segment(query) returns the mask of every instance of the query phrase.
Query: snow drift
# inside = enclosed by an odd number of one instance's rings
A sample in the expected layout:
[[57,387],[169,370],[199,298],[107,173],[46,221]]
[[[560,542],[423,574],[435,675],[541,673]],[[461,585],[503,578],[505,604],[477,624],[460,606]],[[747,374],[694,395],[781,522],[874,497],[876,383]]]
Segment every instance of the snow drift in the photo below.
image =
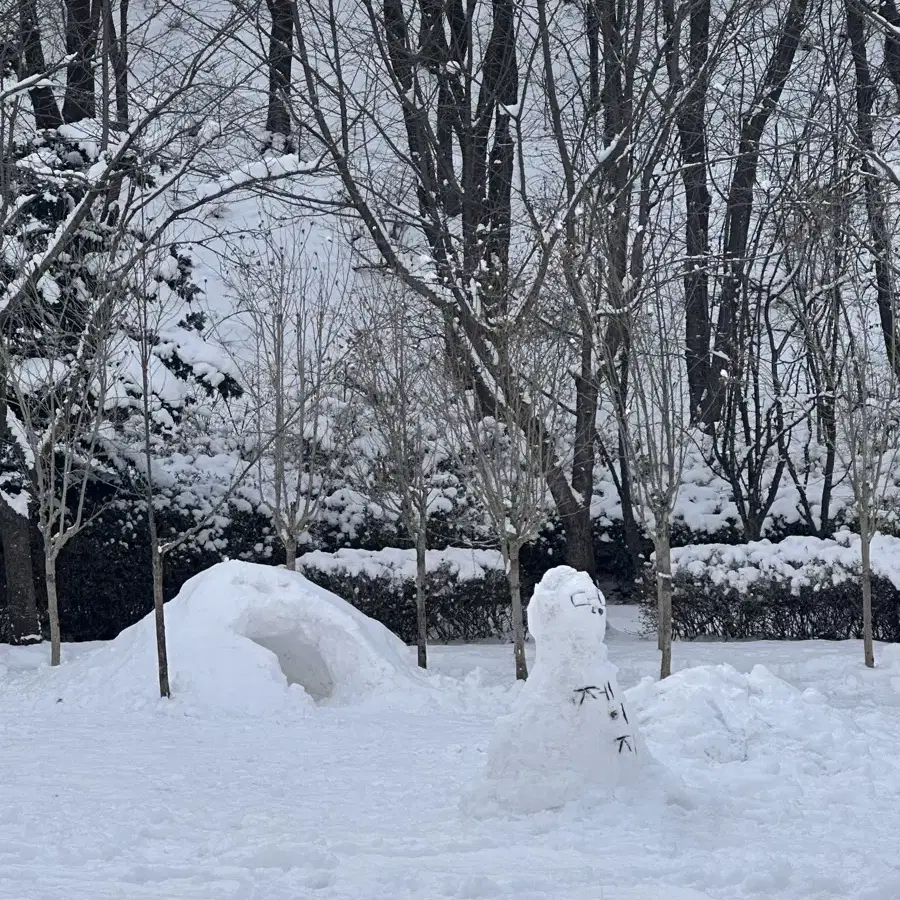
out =
[[[176,598],[166,605],[169,664],[172,693],[176,700],[214,710],[265,715],[320,703],[344,705],[426,686],[409,660],[404,645],[381,624],[367,617],[339,597],[284,569],[234,561],[220,563],[189,580]],[[36,691],[69,704],[134,708],[158,701],[154,618],[152,613],[106,645],[53,671],[44,670],[34,675]]]
[[795,771],[836,772],[843,766],[853,770],[868,756],[864,736],[847,715],[832,706],[820,692],[814,689],[800,690],[758,664],[746,675],[727,664],[687,668],[658,683],[648,678],[626,693],[629,703],[635,708],[643,737],[660,760],[682,768],[687,761],[703,767],[737,765],[776,771],[787,777]]

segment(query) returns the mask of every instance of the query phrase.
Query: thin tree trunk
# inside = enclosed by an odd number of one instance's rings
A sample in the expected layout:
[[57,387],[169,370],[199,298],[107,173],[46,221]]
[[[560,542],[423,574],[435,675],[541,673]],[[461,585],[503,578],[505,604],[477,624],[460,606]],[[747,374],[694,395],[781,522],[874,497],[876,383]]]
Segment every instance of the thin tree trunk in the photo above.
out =
[[0,500],[0,539],[2,539],[6,587],[6,600],[11,629],[10,641],[14,644],[38,643],[42,640],[40,622],[37,611],[29,526],[28,520],[14,512],[7,504]]
[[860,521],[862,576],[863,624],[863,634],[865,665],[870,668],[875,667],[873,643],[871,561],[871,534],[867,522]]
[[[146,470],[145,500],[147,505],[147,516],[150,545],[158,668],[158,679],[161,699],[171,697],[169,680],[165,622],[163,583],[163,558],[160,547],[157,524],[153,502],[152,453],[149,400],[150,392],[149,357],[146,344],[142,349],[141,369],[142,373],[143,401],[144,459]],[[147,310],[144,306],[141,310],[144,333],[143,338],[147,340]]]
[[658,615],[658,644],[661,654],[660,678],[665,679],[671,674],[673,629],[672,614],[672,586],[670,540],[668,521],[664,519],[662,523],[657,525],[655,538]]
[[128,128],[129,120],[128,73],[127,67],[128,11],[128,0],[120,0],[120,25],[118,37],[112,13],[111,2],[107,0],[105,4],[106,26],[109,37],[109,52],[114,78],[114,88],[116,104],[116,129],[121,130]]
[[291,132],[291,120],[288,103],[291,87],[291,72],[293,52],[293,36],[294,14],[291,0],[267,0],[271,19],[271,28],[269,38],[268,64],[269,76],[267,117],[266,129],[274,134],[289,136]]
[[520,548],[516,545],[511,545],[508,552],[509,571],[508,575],[509,579],[514,645],[515,668],[517,680],[526,680],[528,676],[527,663],[525,653],[525,634],[521,590],[520,563]]
[[425,523],[423,521],[417,530],[416,541],[416,603],[418,666],[424,669],[427,668],[427,620],[425,587],[426,569],[426,554],[427,536]]
[[160,697],[169,699],[171,695],[169,680],[164,607],[163,578],[163,557],[160,551],[155,514],[152,503],[148,503],[148,524],[150,535],[150,542],[156,638]]
[[61,661],[61,641],[57,587],[56,556],[49,552],[45,552],[45,575],[51,642],[51,666],[58,666]]
[[292,538],[288,538],[285,540],[286,564],[286,569],[290,571],[296,571],[297,551],[297,542]]

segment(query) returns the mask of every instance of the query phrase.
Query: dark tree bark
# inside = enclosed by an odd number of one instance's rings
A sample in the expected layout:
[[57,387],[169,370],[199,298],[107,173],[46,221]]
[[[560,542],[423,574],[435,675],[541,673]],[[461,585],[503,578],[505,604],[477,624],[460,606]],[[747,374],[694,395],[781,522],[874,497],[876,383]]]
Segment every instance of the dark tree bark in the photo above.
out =
[[[685,244],[687,257],[684,276],[686,341],[685,352],[692,418],[701,416],[704,393],[709,383],[709,357],[711,329],[709,303],[709,218],[711,199],[707,181],[706,103],[709,78],[705,68],[708,60],[711,0],[694,0],[689,19],[688,72],[688,90],[676,116],[682,164],[682,176],[685,192]],[[668,60],[669,78],[680,94],[684,84],[678,52],[680,44],[679,35],[672,34],[677,28],[674,4],[669,0],[662,6],[670,34]]]
[[271,133],[287,136],[291,134],[291,119],[289,109],[289,99],[291,88],[291,75],[293,48],[294,4],[293,0],[267,0],[271,21],[268,55],[268,103],[266,127]]
[[129,110],[128,81],[128,18],[129,0],[120,0],[118,35],[114,19],[111,2],[104,2],[104,14],[106,34],[109,50],[108,50],[113,73],[116,110],[116,120],[115,127],[121,131],[128,127],[130,117]]
[[891,236],[885,212],[885,200],[878,175],[873,167],[874,143],[872,114],[876,91],[868,61],[863,14],[857,0],[845,0],[846,23],[856,81],[855,90],[857,119],[856,126],[858,140],[863,152],[862,167],[865,196],[875,273],[876,297],[884,343],[889,360],[896,373],[900,374],[900,359],[898,355],[898,340],[895,324],[896,299],[893,275]]
[[[43,50],[36,4],[36,0],[19,0],[18,4],[23,78],[47,72]],[[33,107],[36,128],[40,130],[56,129],[64,123],[51,87],[44,85],[40,85],[29,89],[29,95]]]
[[65,33],[67,54],[72,57],[67,66],[66,85],[62,115],[67,124],[94,117],[96,111],[94,61],[100,16],[100,7],[103,0],[69,0],[65,1],[66,10]]
[[3,546],[7,611],[11,629],[10,638],[12,644],[36,643],[41,641],[41,630],[36,604],[29,525],[28,520],[14,512],[6,503],[0,500],[0,536]]
[[900,102],[900,40],[897,32],[892,29],[900,29],[900,13],[894,0],[882,0],[879,13],[892,28],[886,28],[884,35],[884,63],[885,69],[897,92]]
[[424,518],[418,524],[415,542],[416,564],[416,609],[417,631],[417,661],[420,668],[427,669],[427,618],[426,595],[426,563],[427,541],[427,527]]
[[520,546],[515,541],[508,546],[508,560],[509,570],[508,577],[511,601],[512,628],[514,645],[515,670],[517,680],[525,681],[528,676],[527,662],[525,652],[525,627],[521,588]]

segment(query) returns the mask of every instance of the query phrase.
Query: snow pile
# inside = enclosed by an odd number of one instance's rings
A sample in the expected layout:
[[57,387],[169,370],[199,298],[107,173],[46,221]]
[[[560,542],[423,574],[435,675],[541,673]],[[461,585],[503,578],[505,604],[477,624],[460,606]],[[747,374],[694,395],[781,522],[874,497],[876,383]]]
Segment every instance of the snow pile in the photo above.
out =
[[616,678],[616,667],[609,662],[604,641],[606,621],[604,597],[587,575],[563,565],[547,572],[538,584],[528,607],[529,628],[536,642],[536,664],[518,696],[511,714],[498,720],[489,749],[485,774],[466,799],[473,811],[498,807],[519,813],[559,807],[573,800],[609,799],[618,787],[635,782],[640,766],[637,735],[630,721]]
[[[354,576],[363,575],[373,578],[386,577],[398,580],[414,580],[416,573],[416,554],[414,549],[387,548],[377,551],[341,549],[333,553],[312,551],[299,558],[298,565],[302,568]],[[443,550],[426,550],[426,572],[433,573],[444,569],[458,580],[483,579],[488,572],[505,570],[500,551],[459,548],[447,548]]]
[[[408,659],[405,646],[381,624],[368,618],[346,602],[295,573],[272,567],[234,561],[221,563],[187,581],[177,598],[166,605],[170,680],[174,700],[217,711],[265,715],[311,706],[314,702],[341,705],[421,688],[425,683]],[[151,614],[102,648],[77,659],[54,672],[43,671],[34,676],[34,689],[66,703],[122,709],[144,706],[158,701],[154,618]]]
[[685,761],[694,761],[701,766],[739,764],[763,764],[769,775],[837,773],[848,767],[855,769],[868,754],[865,737],[846,715],[833,708],[819,690],[811,688],[801,691],[779,678],[762,665],[755,665],[748,675],[739,672],[729,664],[701,666],[680,671],[658,683],[647,677],[627,694],[647,743],[660,759],[682,769]]
[[[698,545],[672,549],[673,574],[708,579],[715,585],[745,594],[756,581],[789,582],[792,595],[797,595],[804,586],[817,590],[826,585],[837,585],[859,576],[861,566],[860,541],[858,535],[840,533],[833,540],[808,537],[789,537],[775,544],[765,540],[735,546],[722,544]],[[880,534],[873,538],[871,549],[873,575],[890,581],[896,589],[900,589],[900,539]]]

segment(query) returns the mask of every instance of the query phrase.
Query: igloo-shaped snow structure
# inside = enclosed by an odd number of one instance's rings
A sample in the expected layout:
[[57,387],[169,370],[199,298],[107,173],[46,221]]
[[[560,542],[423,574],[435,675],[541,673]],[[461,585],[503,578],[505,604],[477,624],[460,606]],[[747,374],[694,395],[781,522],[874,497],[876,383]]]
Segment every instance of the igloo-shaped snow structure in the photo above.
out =
[[[269,714],[319,702],[338,705],[358,703],[373,697],[426,689],[426,683],[410,660],[405,645],[386,628],[335,595],[292,571],[234,560],[218,564],[188,580],[177,597],[165,605],[170,679],[173,696],[184,703],[224,711]],[[72,702],[116,706],[141,706],[157,700],[154,620],[152,613],[104,647],[62,667],[57,694]]]
[[616,668],[609,662],[605,643],[606,615],[604,597],[587,575],[564,565],[548,571],[536,588],[528,607],[529,629],[536,642],[536,661],[510,715],[498,720],[489,748],[485,775],[470,796],[521,813],[557,807],[569,801],[610,796],[618,787],[633,784],[641,764],[638,737],[616,680]]

